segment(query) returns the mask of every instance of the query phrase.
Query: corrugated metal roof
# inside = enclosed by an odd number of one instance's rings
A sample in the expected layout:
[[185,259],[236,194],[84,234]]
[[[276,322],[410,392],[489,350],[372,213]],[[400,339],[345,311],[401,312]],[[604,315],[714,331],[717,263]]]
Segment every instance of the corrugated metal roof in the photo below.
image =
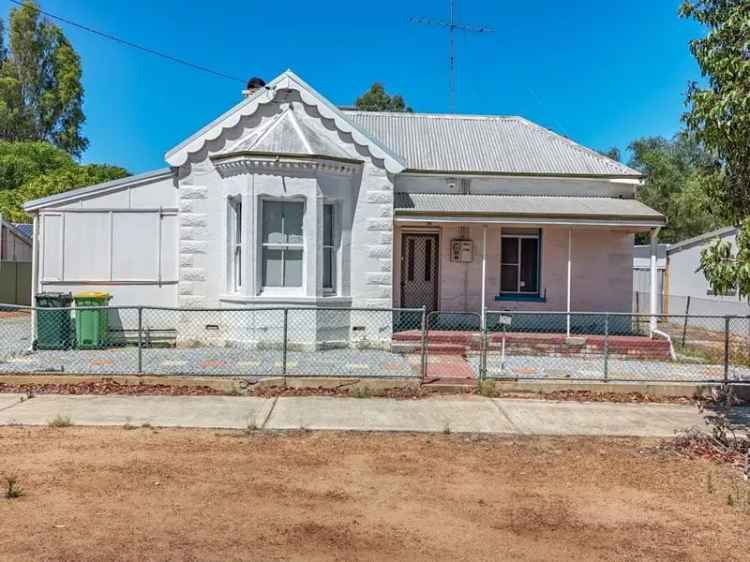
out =
[[18,231],[23,235],[30,240],[33,236],[33,225],[26,223],[11,223],[16,229]]
[[359,127],[367,131],[404,158],[409,170],[460,173],[477,173],[521,175],[568,176],[641,177],[639,172],[520,117],[343,111],[347,118]]
[[397,215],[411,215],[494,216],[528,218],[553,218],[645,221],[661,224],[665,222],[663,215],[634,199],[594,197],[534,196],[510,195],[435,194],[397,192],[395,196],[394,208]]

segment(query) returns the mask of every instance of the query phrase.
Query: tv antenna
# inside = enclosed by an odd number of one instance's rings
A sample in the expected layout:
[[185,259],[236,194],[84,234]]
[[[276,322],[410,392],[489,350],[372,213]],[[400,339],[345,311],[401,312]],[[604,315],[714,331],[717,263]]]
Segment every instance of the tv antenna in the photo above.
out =
[[477,26],[472,26],[456,22],[454,15],[454,0],[449,0],[449,12],[450,17],[448,21],[435,19],[424,17],[414,17],[410,18],[411,23],[435,27],[447,28],[449,33],[449,84],[450,106],[451,112],[455,113],[456,109],[456,92],[455,69],[455,32],[460,31],[471,33],[481,34],[494,33],[494,29],[483,25]]

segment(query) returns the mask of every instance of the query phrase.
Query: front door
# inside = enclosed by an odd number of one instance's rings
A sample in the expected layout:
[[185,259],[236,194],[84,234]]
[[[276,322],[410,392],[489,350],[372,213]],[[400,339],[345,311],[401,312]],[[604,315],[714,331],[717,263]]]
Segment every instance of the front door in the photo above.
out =
[[403,234],[401,248],[401,269],[400,273],[401,285],[401,306],[405,308],[420,308],[424,305],[428,312],[436,310],[438,306],[438,269],[439,259],[438,238],[437,234]]

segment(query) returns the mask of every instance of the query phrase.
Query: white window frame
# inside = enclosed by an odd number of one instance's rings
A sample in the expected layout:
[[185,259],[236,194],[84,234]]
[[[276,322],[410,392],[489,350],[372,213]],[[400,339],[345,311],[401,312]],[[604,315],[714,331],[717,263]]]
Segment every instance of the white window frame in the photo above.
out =
[[[501,232],[500,257],[500,273],[499,277],[500,283],[500,294],[507,295],[541,295],[541,241],[542,239],[541,230],[537,230],[536,234],[526,233],[525,234],[509,232],[506,234]],[[536,277],[536,282],[537,288],[533,291],[523,290],[521,283],[522,255],[522,246],[521,239],[536,239],[537,243],[536,262],[537,262]],[[502,249],[502,242],[504,238],[512,239],[517,239],[518,245],[518,263],[509,263],[503,262]],[[516,285],[518,290],[514,291],[506,291],[502,290],[503,266],[515,266],[517,269],[517,274]]]
[[236,294],[241,292],[243,287],[245,277],[242,270],[243,264],[242,253],[243,255],[243,203],[242,198],[240,195],[227,198],[228,253],[228,259],[229,263],[228,272],[228,281],[227,285],[230,292]]
[[[306,254],[304,241],[305,231],[305,219],[307,211],[306,201],[301,198],[260,198],[259,229],[260,251],[259,270],[260,290],[261,294],[300,294],[304,293],[306,282],[306,268],[305,264]],[[272,203],[295,204],[302,206],[302,242],[297,244],[285,243],[284,244],[263,242],[263,227],[265,207],[266,203]],[[298,250],[302,252],[301,264],[302,270],[302,277],[301,284],[297,286],[267,286],[264,284],[265,250],[282,250],[282,280],[285,276],[285,272],[286,264],[284,252],[288,250]]]
[[[324,294],[336,294],[338,285],[337,280],[338,269],[337,265],[338,257],[338,229],[337,225],[338,217],[338,207],[335,202],[331,201],[323,203],[323,214],[321,244],[323,249],[323,259],[322,266],[323,274],[321,278],[322,287]],[[330,274],[331,283],[330,287],[325,285],[325,255],[327,250],[331,253],[331,276]],[[331,208],[331,223],[332,235],[330,244],[325,244],[326,232],[326,209]]]

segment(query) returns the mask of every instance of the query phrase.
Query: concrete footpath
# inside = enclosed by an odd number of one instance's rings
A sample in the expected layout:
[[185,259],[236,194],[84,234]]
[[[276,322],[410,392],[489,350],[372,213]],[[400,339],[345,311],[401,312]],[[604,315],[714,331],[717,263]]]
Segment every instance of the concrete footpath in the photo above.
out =
[[[46,425],[58,416],[68,417],[73,425],[97,426],[150,425],[165,427],[288,430],[299,429],[355,431],[464,432],[528,435],[592,435],[661,437],[673,435],[675,431],[703,423],[702,417],[694,405],[587,403],[524,399],[493,399],[474,396],[412,400],[300,397],[268,398],[200,396],[196,397],[39,395],[31,399],[24,399],[24,395],[0,394],[0,425]],[[750,415],[750,409],[745,409],[744,415]]]

